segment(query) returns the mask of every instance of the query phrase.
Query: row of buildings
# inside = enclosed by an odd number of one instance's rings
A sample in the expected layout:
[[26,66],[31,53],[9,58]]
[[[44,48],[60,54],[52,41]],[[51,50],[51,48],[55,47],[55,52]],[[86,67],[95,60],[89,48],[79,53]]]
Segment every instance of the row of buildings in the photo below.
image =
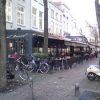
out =
[[[39,32],[43,32],[44,27],[43,23],[44,25],[44,18],[43,20],[44,12],[44,7],[43,0],[7,0],[6,7],[6,24],[7,22],[6,27],[8,31],[10,29],[15,30],[18,28],[21,28],[23,30],[34,30]],[[49,20],[48,18],[49,25],[48,27],[49,33],[56,35],[64,36],[65,35],[77,35],[79,32],[79,27],[77,27],[77,22],[74,17],[70,14],[70,9],[64,4],[60,2],[56,3],[49,1],[48,4],[48,16]]]
[[[7,41],[8,53],[15,51],[22,53],[28,53],[37,52],[42,52],[43,50],[43,41],[44,23],[44,7],[43,0],[6,0],[6,23]],[[54,2],[48,1],[48,30],[49,36],[48,43],[48,52],[52,52],[50,51],[56,52],[54,51],[65,52],[65,53],[69,52],[69,47],[71,51],[72,52],[77,51],[83,49],[79,49],[80,47],[86,50],[87,46],[88,48],[88,42],[86,38],[81,34],[80,28],[77,24],[77,20],[74,18],[70,12],[70,8],[61,2],[56,3]],[[76,47],[75,50],[73,50],[74,48],[72,47]],[[85,46],[86,48],[84,48]],[[77,47],[77,50],[76,49]]]

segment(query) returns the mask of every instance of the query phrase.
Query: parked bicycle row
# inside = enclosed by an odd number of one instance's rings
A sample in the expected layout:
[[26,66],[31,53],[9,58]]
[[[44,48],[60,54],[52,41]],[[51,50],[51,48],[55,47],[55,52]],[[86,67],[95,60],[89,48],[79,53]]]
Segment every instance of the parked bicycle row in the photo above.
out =
[[49,66],[46,62],[45,60],[39,59],[39,58],[35,60],[34,57],[31,56],[27,57],[23,55],[22,55],[18,57],[16,56],[9,56],[7,63],[7,78],[9,79],[14,78],[14,77],[17,72],[17,75],[19,75],[21,79],[25,80],[29,78],[28,73],[29,72],[36,72],[47,73],[49,70]]
[[69,56],[59,57],[50,56],[44,59],[37,58],[32,55],[30,55],[27,57],[24,55],[22,55],[18,56],[16,52],[15,54],[11,55],[8,56],[7,69],[7,75],[8,79],[14,78],[14,76],[16,73],[23,79],[25,79],[29,77],[27,72],[34,72],[47,73],[52,70],[59,69],[59,70],[63,69],[67,69],[72,68],[73,64],[76,64],[74,63],[78,64],[82,63],[84,61],[88,61],[88,60],[93,58],[97,56],[94,54],[77,55],[75,55],[72,57]]

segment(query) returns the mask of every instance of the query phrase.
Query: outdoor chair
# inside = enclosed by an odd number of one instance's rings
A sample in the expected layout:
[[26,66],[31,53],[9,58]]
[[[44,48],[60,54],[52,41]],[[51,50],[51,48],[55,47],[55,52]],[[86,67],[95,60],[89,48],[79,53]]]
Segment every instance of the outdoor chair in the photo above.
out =
[[62,60],[60,59],[55,59],[54,61],[53,70],[57,69],[60,70],[62,66]]

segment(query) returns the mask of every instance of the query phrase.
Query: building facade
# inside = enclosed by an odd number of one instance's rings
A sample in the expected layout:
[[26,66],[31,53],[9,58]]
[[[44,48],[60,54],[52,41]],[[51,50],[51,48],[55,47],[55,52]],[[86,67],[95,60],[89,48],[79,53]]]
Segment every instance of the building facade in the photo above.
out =
[[95,0],[95,2],[96,14],[98,26],[98,34],[99,32],[97,39],[96,37],[98,47],[99,48],[97,48],[99,52],[100,50],[100,0]]
[[[44,25],[44,18],[43,20],[44,13],[44,9],[43,0],[7,0],[6,7],[6,26],[7,30],[12,29],[16,30],[17,28],[21,28],[23,30],[34,30],[39,32],[43,32],[44,27],[43,23]],[[49,11],[48,15],[49,21],[48,19],[49,28],[48,26],[49,32],[54,34],[63,36],[66,33],[68,33],[72,35],[76,32],[75,31],[76,21],[70,13],[70,9],[65,5],[64,4],[60,4],[59,6],[56,4],[52,2],[48,2],[48,13]]]
[[[8,43],[8,51],[10,48],[10,52],[15,51],[17,50],[18,52],[23,53],[30,53],[38,51],[38,52],[42,52],[43,50],[43,42],[44,16],[44,7],[43,0],[7,0],[6,5],[6,24]],[[52,2],[48,2],[48,23],[49,41],[48,39],[49,44],[48,47],[49,51],[54,49],[50,49],[53,48],[59,49],[58,48],[58,47],[62,48],[65,48],[63,51],[66,51],[64,39],[64,37],[69,36],[78,35],[76,34],[80,35],[79,31],[77,29],[76,21],[74,17],[70,14],[70,10],[67,6],[62,3],[57,3],[59,4]],[[66,41],[69,42],[69,40]],[[34,47],[34,51],[33,49]]]

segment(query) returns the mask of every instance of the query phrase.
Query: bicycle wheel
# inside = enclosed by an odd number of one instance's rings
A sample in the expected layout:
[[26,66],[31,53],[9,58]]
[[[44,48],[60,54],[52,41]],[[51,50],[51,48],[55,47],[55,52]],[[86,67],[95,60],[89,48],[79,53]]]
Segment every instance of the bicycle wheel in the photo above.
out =
[[15,77],[15,76],[13,68],[14,66],[11,64],[7,63],[6,75],[7,79],[14,79]]
[[27,69],[29,72],[36,72],[37,70],[37,65],[33,63],[31,63]]
[[40,67],[40,72],[43,73],[48,73],[49,71],[49,65],[45,63],[46,64],[42,64]]
[[24,80],[24,81],[29,79],[28,71],[26,70],[21,66],[19,66],[19,63],[18,66],[17,64],[15,69],[16,71],[18,76],[23,80]]
[[24,69],[20,69],[22,70],[19,70],[19,76],[23,81],[24,79],[24,81],[29,79],[28,71]]

